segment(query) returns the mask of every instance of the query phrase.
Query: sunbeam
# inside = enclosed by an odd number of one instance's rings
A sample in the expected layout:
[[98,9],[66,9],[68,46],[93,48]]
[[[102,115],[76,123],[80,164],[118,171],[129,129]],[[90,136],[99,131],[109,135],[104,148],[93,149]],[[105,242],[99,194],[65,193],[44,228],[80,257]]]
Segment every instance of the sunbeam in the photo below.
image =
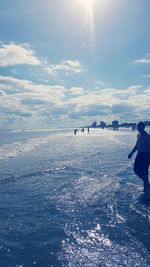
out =
[[78,3],[82,9],[83,13],[84,24],[87,29],[89,33],[90,39],[92,45],[93,47],[95,39],[94,36],[94,14],[93,10],[96,3],[96,0],[77,0]]

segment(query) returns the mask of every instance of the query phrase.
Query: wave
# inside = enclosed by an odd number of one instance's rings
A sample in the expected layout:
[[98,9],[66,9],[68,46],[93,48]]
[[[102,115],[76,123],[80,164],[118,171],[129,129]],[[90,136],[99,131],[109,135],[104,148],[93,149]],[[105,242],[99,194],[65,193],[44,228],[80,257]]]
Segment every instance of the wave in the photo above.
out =
[[47,143],[54,139],[52,135],[49,136],[37,138],[33,138],[28,140],[20,141],[15,142],[10,144],[4,144],[0,146],[0,160],[5,160],[11,158],[17,157],[20,154],[26,153],[31,151],[42,145]]
[[68,168],[65,167],[61,167],[59,168],[52,168],[44,170],[34,172],[26,174],[21,175],[19,176],[15,175],[7,178],[1,179],[0,178],[0,182],[1,186],[3,184],[8,184],[18,182],[20,180],[33,177],[48,175],[53,174],[60,173],[66,171],[64,170]]

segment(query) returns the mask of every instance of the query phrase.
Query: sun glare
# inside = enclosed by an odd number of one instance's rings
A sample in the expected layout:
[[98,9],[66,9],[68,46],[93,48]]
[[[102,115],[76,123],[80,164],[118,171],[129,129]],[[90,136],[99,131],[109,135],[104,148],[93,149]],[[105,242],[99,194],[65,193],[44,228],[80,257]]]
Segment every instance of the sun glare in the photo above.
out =
[[94,10],[94,5],[96,4],[96,0],[77,0],[78,4],[79,4],[81,9],[82,9],[83,14],[84,24],[87,29],[87,30],[89,33],[92,45],[93,47],[94,41],[94,16],[93,12],[94,14],[93,8]]
[[88,10],[93,8],[94,2],[96,1],[92,0],[78,0],[79,3],[83,8]]
[[90,4],[93,4],[94,0],[78,0],[80,3],[86,6]]

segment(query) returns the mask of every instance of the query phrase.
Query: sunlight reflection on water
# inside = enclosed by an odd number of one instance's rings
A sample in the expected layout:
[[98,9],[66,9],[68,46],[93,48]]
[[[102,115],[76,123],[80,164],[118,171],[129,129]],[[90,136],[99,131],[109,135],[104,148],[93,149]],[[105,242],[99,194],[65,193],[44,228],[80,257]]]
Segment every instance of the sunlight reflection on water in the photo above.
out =
[[[132,171],[132,163],[127,160],[128,151],[135,140],[135,136],[132,132],[120,131],[116,132],[107,130],[91,130],[90,135],[80,133],[76,136],[69,133],[38,140],[44,145],[38,147],[26,155],[24,151],[24,145],[20,141],[18,145],[23,154],[0,162],[1,178],[1,185],[0,189],[1,199],[0,209],[1,213],[0,229],[1,235],[0,253],[4,262],[0,259],[1,266],[11,267],[10,262],[15,265],[33,266],[33,261],[37,267],[79,267],[102,267],[108,266],[113,267],[124,266],[148,267],[150,262],[149,251],[149,226],[150,210],[144,199],[138,197],[141,192],[141,181],[137,180]],[[33,143],[30,138],[30,142],[26,141],[27,144]],[[11,150],[12,146],[6,148]]]

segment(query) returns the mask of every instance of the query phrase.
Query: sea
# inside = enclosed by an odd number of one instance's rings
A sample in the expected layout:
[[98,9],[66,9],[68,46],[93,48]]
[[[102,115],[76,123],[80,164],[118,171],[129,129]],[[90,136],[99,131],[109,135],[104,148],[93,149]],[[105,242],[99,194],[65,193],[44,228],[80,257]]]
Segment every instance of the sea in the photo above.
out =
[[129,160],[127,156],[135,144],[137,136],[137,132],[130,129],[120,129],[116,131],[109,129],[90,129],[89,135],[86,128],[84,133],[79,130],[75,136],[72,129],[61,129],[28,131],[18,130],[0,131],[0,267],[119,267],[150,267],[150,197],[144,194],[141,180],[134,174],[133,169],[134,156]]

